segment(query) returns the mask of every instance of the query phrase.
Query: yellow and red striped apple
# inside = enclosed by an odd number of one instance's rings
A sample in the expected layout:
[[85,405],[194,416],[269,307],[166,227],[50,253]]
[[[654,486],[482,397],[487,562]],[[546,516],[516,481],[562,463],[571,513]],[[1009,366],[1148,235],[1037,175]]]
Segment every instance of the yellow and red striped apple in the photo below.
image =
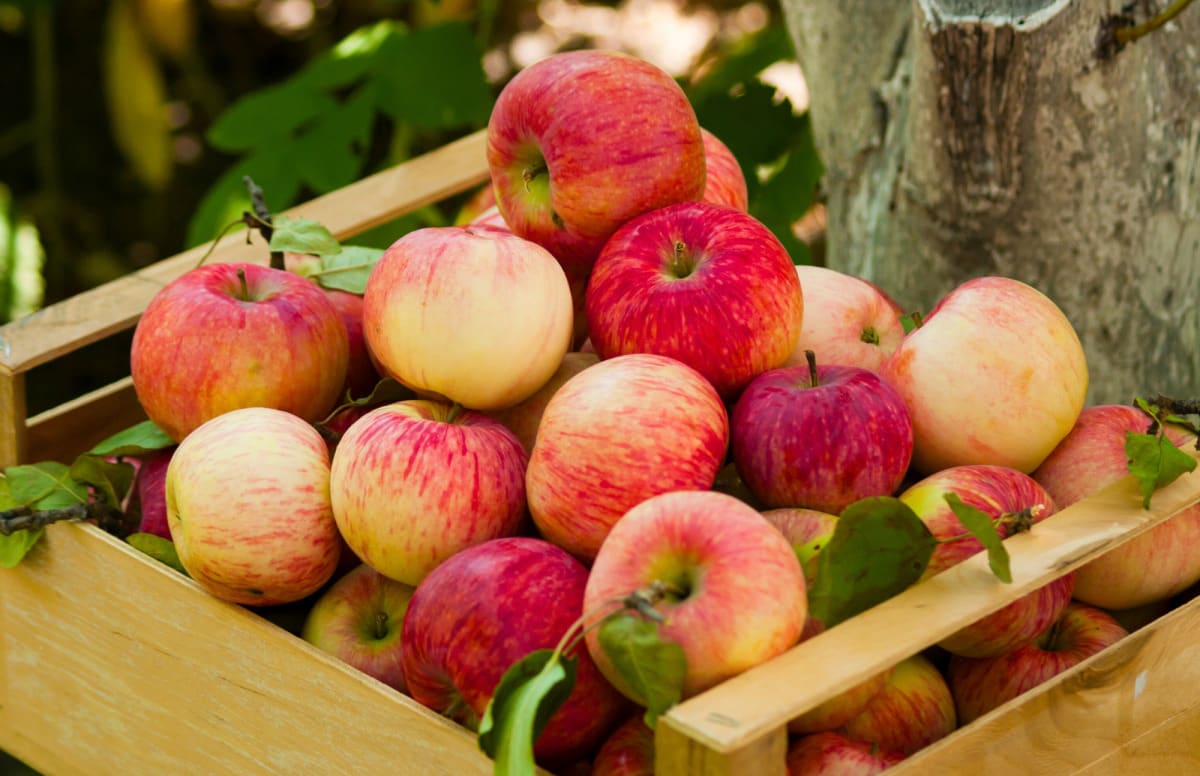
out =
[[706,160],[706,182],[701,201],[733,208],[745,212],[749,210],[748,189],[747,182],[739,162],[728,146],[709,130],[701,128],[701,132]]
[[895,665],[889,674],[883,688],[875,694],[862,711],[843,725],[839,731],[852,738],[875,744],[881,749],[893,751],[907,756],[948,735],[957,727],[956,709],[950,689],[944,677],[929,659],[921,654],[916,654]]
[[804,294],[804,313],[800,334],[795,347],[785,366],[803,364],[806,360],[805,351],[812,350],[820,363],[862,367],[878,373],[884,362],[899,345],[905,335],[899,305],[877,286],[861,278],[817,265],[797,265],[796,269]]

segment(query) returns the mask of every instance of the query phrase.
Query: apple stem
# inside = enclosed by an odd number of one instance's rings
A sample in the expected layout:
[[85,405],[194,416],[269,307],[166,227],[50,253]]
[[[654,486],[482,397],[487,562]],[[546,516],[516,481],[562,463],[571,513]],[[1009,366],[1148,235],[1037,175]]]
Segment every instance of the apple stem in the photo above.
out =
[[243,301],[251,301],[250,293],[244,268],[239,267],[236,271],[236,273],[240,283],[240,299]]
[[100,528],[114,535],[123,536],[123,527],[128,521],[127,516],[117,508],[101,502],[94,501],[58,509],[35,510],[27,506],[20,506],[0,512],[0,536],[8,536],[19,530],[35,530],[59,521],[70,520],[96,520]]
[[660,580],[655,580],[649,586],[634,591],[627,596],[610,598],[600,602],[574,622],[562,636],[554,651],[555,655],[569,654],[590,631],[600,626],[612,615],[631,609],[656,622],[664,622],[664,617],[653,607],[668,595],[682,596],[683,591],[673,584]]
[[923,323],[923,314],[919,311],[915,311],[910,313],[909,317],[912,322],[914,330],[922,327]]
[[537,163],[524,168],[522,172],[522,180],[525,186],[527,192],[530,190],[532,182],[539,176],[548,172],[548,168],[544,159],[540,159]]
[[810,382],[810,387],[818,387],[819,383],[815,353],[813,350],[805,350],[805,355],[809,370]]
[[878,345],[880,341],[877,330],[873,327],[865,327],[860,334],[860,340],[865,343],[874,345]]
[[460,403],[456,402],[452,404],[445,422],[452,424],[455,422],[462,412],[464,408]]
[[[1006,527],[1011,528],[1010,535],[1030,531],[1036,521],[1047,508],[1042,504],[1037,504],[1014,512],[1004,512],[991,521],[995,528]],[[973,534],[968,531],[962,533],[938,539],[938,543],[951,543],[972,538]]]
[[389,616],[387,612],[381,610],[376,613],[373,625],[373,635],[376,640],[382,639],[388,635],[388,630]]
[[678,279],[687,278],[695,269],[695,262],[689,254],[686,243],[680,239],[674,242],[672,258],[670,264],[670,269],[673,276]]

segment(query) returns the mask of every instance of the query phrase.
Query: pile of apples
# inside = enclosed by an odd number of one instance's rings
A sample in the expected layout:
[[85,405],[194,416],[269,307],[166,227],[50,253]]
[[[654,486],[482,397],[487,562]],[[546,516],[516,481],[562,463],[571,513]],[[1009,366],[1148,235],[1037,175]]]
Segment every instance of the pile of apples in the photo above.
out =
[[[180,277],[155,297],[136,329],[130,358],[135,389],[148,416],[180,444],[139,470],[144,528],[171,538],[188,574],[216,597],[255,608],[311,600],[303,637],[444,715],[474,727],[508,666],[535,650],[553,648],[577,619],[658,580],[673,591],[658,603],[662,634],[686,653],[685,697],[700,692],[821,632],[807,603],[816,555],[845,507],[865,497],[898,495],[941,540],[927,576],[980,551],[946,505],[947,492],[994,517],[1029,509],[1038,521],[1125,474],[1124,431],[1144,431],[1147,419],[1135,407],[1084,406],[1089,376],[1079,339],[1057,305],[1031,286],[1005,277],[979,277],[952,290],[907,334],[899,304],[866,280],[819,267],[795,266],[777,238],[747,211],[746,180],[728,148],[701,127],[682,90],[664,71],[633,57],[600,50],[556,54],[520,72],[500,93],[487,130],[492,204],[466,225],[416,230],[395,242],[376,263],[362,296],[339,300],[299,274],[250,264],[205,265]],[[842,761],[875,773],[1120,638],[1126,632],[1107,612],[1161,602],[1200,579],[1200,509],[1195,509],[1007,607],[791,722],[790,773],[818,773]],[[536,741],[536,758],[551,769],[587,763],[592,774],[652,773],[653,743],[637,691],[624,682],[592,632],[581,647],[575,689]],[[337,408],[347,393],[361,399],[382,376],[406,388],[409,398]]]

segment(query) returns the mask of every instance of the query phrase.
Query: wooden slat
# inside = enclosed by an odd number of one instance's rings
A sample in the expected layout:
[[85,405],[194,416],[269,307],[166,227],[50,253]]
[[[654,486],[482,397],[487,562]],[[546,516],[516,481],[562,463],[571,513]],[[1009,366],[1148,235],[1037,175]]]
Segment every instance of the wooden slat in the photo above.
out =
[[[674,707],[667,715],[673,728],[719,753],[730,753],[777,729],[781,724],[868,677],[937,642],[966,625],[1096,557],[1200,500],[1200,472],[1199,468],[1156,493],[1150,510],[1141,510],[1141,498],[1133,478],[1125,478],[1041,522],[1031,531],[1006,540],[1011,559],[1013,584],[1005,585],[994,578],[982,553],[833,628],[779,656]],[[1189,689],[1200,693],[1200,684]]]
[[116,775],[164,773],[246,776],[253,774],[409,774],[413,776],[491,774],[492,766],[468,731],[334,659],[242,607],[218,601],[185,578],[87,524],[51,525],[41,543],[15,570],[0,569],[0,746],[46,774]]
[[25,459],[27,444],[26,419],[25,374],[15,373],[0,367],[0,469],[16,464]]
[[[1193,599],[1085,662],[1061,674],[919,752],[891,771],[897,776],[916,776],[934,773],[1020,773],[1026,776],[1057,776],[1080,773],[1108,773],[1128,776],[1132,773],[1176,774],[1200,773],[1200,735],[1188,747],[1156,738],[1165,725],[1200,725],[1200,599]],[[1190,760],[1192,768],[1130,769],[1138,760],[1134,752],[1150,752],[1162,743],[1164,753]]]
[[1200,774],[1200,707],[1196,707],[1184,713],[1170,719],[1159,726],[1123,745],[1111,754],[1079,772],[1079,776],[1163,776],[1169,774]]
[[133,387],[132,378],[126,377],[30,418],[28,422],[28,440],[26,461],[58,461],[69,463],[75,456],[111,435],[146,419],[145,413],[138,402]]
[[719,752],[690,738],[687,732],[675,726],[669,718],[660,717],[655,731],[655,774],[686,774],[692,776],[786,776],[786,757],[788,738],[786,726],[780,727],[770,733],[755,740],[748,746],[728,752]]
[[[204,244],[46,308],[0,328],[0,367],[20,374],[81,347],[132,327],[155,292],[198,263],[211,244]],[[286,211],[286,215],[316,219],[341,240],[483,182],[488,176],[485,157],[486,133],[483,129],[431,152]],[[266,263],[269,257],[260,237],[247,246],[244,231],[224,237],[207,259],[208,263],[243,261]]]

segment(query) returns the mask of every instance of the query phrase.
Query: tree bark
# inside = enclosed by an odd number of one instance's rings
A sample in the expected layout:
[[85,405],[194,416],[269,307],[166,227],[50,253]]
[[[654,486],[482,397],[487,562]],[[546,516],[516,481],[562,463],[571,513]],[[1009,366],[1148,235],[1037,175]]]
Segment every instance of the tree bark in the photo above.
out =
[[[812,123],[826,170],[828,266],[869,278],[893,294],[907,309],[927,311],[937,299],[968,277],[999,273],[1034,285],[1060,305],[1076,328],[1088,354],[1091,402],[1130,402],[1135,395],[1200,395],[1200,4],[1185,9],[1173,22],[1116,51],[1101,50],[1109,19],[1122,11],[1120,0],[918,0],[781,0],[810,93]],[[1168,2],[1137,2],[1131,12],[1140,21],[1160,12]]]

